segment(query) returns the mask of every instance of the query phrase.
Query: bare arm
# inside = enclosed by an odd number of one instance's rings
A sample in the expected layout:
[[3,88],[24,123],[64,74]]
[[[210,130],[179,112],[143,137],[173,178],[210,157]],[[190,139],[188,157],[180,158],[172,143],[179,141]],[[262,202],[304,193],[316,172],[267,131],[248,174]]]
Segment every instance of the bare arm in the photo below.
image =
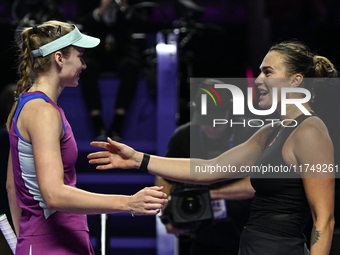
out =
[[[330,170],[329,166],[334,165],[334,155],[332,142],[328,135],[327,128],[320,122],[318,121],[309,126],[301,127],[301,132],[297,133],[295,141],[294,154],[299,165],[304,166],[303,171],[301,174],[303,178],[303,183],[305,191],[311,211],[313,220],[313,227],[311,235],[311,255],[324,255],[329,254],[333,235],[334,225],[334,188],[335,184],[334,175],[334,171]],[[326,171],[324,172],[319,172],[315,169],[318,165],[327,166]],[[313,136],[313,140],[309,138]]]
[[88,214],[109,213],[126,212],[130,213],[130,205],[134,214],[147,214],[152,215],[156,214],[167,201],[166,196],[162,191],[162,187],[152,187],[143,189],[132,196],[114,195],[106,195],[89,192],[69,186],[64,184],[64,171],[60,148],[60,140],[63,135],[63,131],[62,124],[59,112],[51,105],[43,101],[34,100],[26,104],[21,114],[25,125],[22,125],[23,129],[27,131],[27,138],[32,144],[38,184],[44,201],[49,209],[80,214]]
[[15,231],[17,236],[19,236],[19,226],[20,218],[22,210],[21,209],[18,205],[16,196],[15,189],[13,174],[13,169],[12,162],[11,153],[10,151],[9,155],[7,173],[6,189],[7,189],[9,204],[12,219]]
[[334,213],[333,215],[334,207],[334,179],[330,178],[304,178],[303,181],[308,201],[311,209],[313,221],[313,226],[311,236],[311,255],[318,254],[329,254],[331,246],[334,228]]
[[[240,171],[241,166],[250,166],[254,164],[262,152],[266,138],[272,129],[268,125],[253,135],[249,140],[227,151],[221,155],[211,160],[174,158],[170,158],[155,156],[151,156],[148,166],[149,173],[168,179],[176,181],[200,184],[210,184],[221,180],[235,178],[244,176],[246,173]],[[102,170],[114,168],[139,168],[143,157],[143,153],[135,151],[130,147],[120,143],[108,139],[108,142],[92,142],[91,145],[108,150],[89,154],[90,164],[104,164],[97,166],[97,169]],[[206,173],[200,173],[193,178],[193,174],[197,166],[199,167],[208,168],[212,166],[232,166],[237,170],[233,172],[229,171],[210,174],[210,172]]]
[[230,184],[217,189],[210,190],[210,193],[211,199],[219,199],[234,200],[238,200],[249,199],[254,197],[255,191],[252,186],[250,182],[250,177],[246,177],[248,178],[245,178]]

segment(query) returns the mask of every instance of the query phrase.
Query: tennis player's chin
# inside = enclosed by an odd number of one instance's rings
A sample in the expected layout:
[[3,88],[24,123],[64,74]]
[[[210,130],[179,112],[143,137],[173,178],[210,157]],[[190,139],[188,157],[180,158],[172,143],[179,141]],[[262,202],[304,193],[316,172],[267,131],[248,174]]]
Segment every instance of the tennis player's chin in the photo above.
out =
[[79,81],[75,81],[75,82],[68,84],[67,87],[77,87],[79,83],[77,82]]
[[74,84],[73,87],[77,87],[78,86],[80,77],[78,75],[73,83]]
[[272,106],[270,106],[264,101],[260,101],[258,104],[259,108],[265,110],[270,108]]

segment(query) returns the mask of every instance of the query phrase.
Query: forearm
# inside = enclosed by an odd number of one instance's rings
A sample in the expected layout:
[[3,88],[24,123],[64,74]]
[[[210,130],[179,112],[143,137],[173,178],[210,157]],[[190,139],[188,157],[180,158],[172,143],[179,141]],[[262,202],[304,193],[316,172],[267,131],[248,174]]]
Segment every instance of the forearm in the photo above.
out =
[[[151,156],[148,169],[150,173],[175,181],[199,184],[210,184],[225,179],[241,178],[249,174],[244,170],[246,166],[252,166],[260,155],[262,151],[257,142],[248,143],[244,143],[229,150],[217,157],[209,160],[196,159],[192,158],[188,159],[168,158],[159,157],[155,156]],[[142,159],[142,155],[139,155],[139,163]]]
[[334,198],[335,182],[334,178],[303,178],[303,182],[306,195],[310,207],[311,213],[313,220],[313,228],[311,234],[311,255],[324,255],[329,254],[330,249],[331,245],[334,227]]
[[[243,177],[247,173],[240,171],[231,171],[226,170],[231,164],[224,162],[229,158],[225,152],[225,158],[222,156],[209,160],[198,159],[194,158],[187,159],[177,158],[168,158],[155,156],[151,155],[148,167],[148,172],[166,179],[181,182],[197,184],[208,185],[216,182],[230,179]],[[234,161],[230,160],[235,165],[235,169],[241,168],[237,164],[237,160]],[[140,165],[143,154],[138,157],[140,158],[137,164],[137,169]]]
[[212,199],[219,199],[234,200],[238,200],[249,199],[253,197],[254,197],[255,191],[251,185],[250,180],[250,178],[248,177],[222,187],[218,189],[210,190],[210,194]]
[[[240,145],[211,160],[174,158],[162,157],[151,155],[146,168],[149,173],[159,176],[163,178],[180,182],[184,182],[198,184],[209,184],[223,180],[243,177],[249,173],[242,171],[241,167],[253,165],[256,161],[262,150],[255,141],[254,143]],[[104,142],[92,142],[90,145],[106,149],[108,151],[101,151],[89,154],[88,157],[90,159],[89,163],[94,164],[102,164],[95,167],[99,170],[104,170],[114,168],[140,168],[143,159],[144,153],[136,151],[130,147],[113,141],[108,138],[108,143]]]
[[[221,155],[211,160],[174,158],[162,157],[151,155],[147,167],[148,172],[166,179],[182,182],[201,184],[209,184],[227,179],[239,178],[247,175],[247,171],[242,171],[242,167],[253,165],[262,152],[260,144],[254,137],[254,141],[245,143],[227,151]],[[101,151],[89,154],[88,157],[90,159],[89,163],[94,164],[102,164],[96,167],[99,171],[113,168],[140,168],[143,159],[144,153],[136,151],[130,147],[120,143],[115,142],[108,138],[108,142],[91,142],[92,146],[106,149],[108,151]]]
[[[199,159],[192,159],[172,158],[160,157],[152,155],[149,162],[148,167],[148,172],[161,177],[167,179],[179,182],[208,185],[215,182],[221,180],[221,178],[212,178],[215,176],[212,174],[202,174],[202,176],[198,175],[193,176],[195,166],[209,166],[211,161]],[[137,169],[140,165],[143,153],[139,157],[140,159],[137,164]]]
[[[183,159],[160,157],[152,155],[148,164],[147,169],[149,173],[159,176],[163,178],[172,180],[177,181],[191,181],[190,174],[190,159]],[[140,159],[137,164],[138,169],[141,164],[144,153],[140,153],[139,157]]]
[[122,212],[130,212],[130,208],[129,201],[130,197],[122,195],[112,195],[98,194],[89,192],[66,185],[62,185],[62,187],[58,188],[53,191],[53,189],[48,192],[45,192],[44,199],[49,209],[54,210],[78,214],[98,214],[105,213],[110,214]]
[[330,251],[332,240],[334,228],[334,218],[329,216],[328,220],[316,220],[314,223],[311,234],[310,254],[313,255],[328,255]]
[[92,193],[62,184],[62,185],[49,188],[43,188],[43,197],[49,209],[79,214],[96,214],[105,213],[110,214],[122,212],[130,213],[133,215],[156,215],[164,205],[168,202],[166,194],[162,191],[162,187],[152,186],[154,187],[147,187],[130,196],[120,195],[109,195]]

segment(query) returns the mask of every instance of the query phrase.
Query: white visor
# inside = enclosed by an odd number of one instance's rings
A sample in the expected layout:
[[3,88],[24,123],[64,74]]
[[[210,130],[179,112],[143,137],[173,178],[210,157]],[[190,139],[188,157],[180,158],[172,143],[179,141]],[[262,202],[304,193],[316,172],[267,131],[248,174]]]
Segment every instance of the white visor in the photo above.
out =
[[63,36],[53,41],[42,46],[38,49],[32,51],[31,54],[34,58],[40,57],[40,56],[44,57],[52,53],[57,51],[70,45],[72,45],[83,48],[91,48],[95,47],[100,43],[100,39],[90,36],[82,34],[74,24],[74,30]]

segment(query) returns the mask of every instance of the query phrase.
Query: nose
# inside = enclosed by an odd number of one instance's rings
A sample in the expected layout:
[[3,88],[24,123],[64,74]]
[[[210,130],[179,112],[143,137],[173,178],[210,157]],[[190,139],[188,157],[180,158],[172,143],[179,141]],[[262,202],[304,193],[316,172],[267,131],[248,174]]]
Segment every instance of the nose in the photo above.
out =
[[82,68],[83,70],[87,68],[87,66],[84,60],[82,58]]
[[261,86],[259,85],[263,84],[264,74],[261,72],[255,80],[254,82],[257,86]]

